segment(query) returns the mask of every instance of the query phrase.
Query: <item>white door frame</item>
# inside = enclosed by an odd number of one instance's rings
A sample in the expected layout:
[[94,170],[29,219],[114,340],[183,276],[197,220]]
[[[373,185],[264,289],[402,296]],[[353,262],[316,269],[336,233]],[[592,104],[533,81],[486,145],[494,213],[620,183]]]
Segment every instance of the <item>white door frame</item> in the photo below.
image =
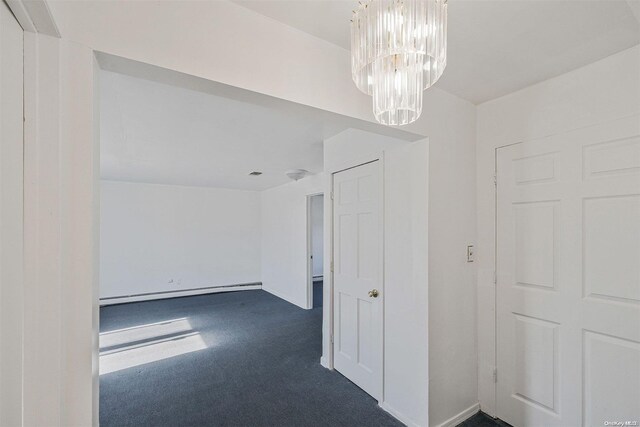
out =
[[[307,243],[306,247],[307,253],[307,309],[313,309],[313,261],[312,257],[313,253],[312,242],[312,217],[311,213],[312,205],[312,197],[324,195],[323,191],[306,195],[306,216],[307,238]],[[324,276],[324,265],[323,267],[323,278]]]
[[[380,190],[379,211],[380,219],[378,228],[380,243],[380,260],[381,264],[380,275],[380,292],[384,295],[385,290],[384,259],[384,225],[385,221],[384,208],[385,193],[384,188],[384,151],[375,156],[361,160],[352,165],[343,165],[335,170],[327,171],[330,191],[330,198],[325,200],[325,242],[329,248],[330,257],[325,257],[325,272],[323,287],[323,307],[327,307],[322,315],[327,317],[329,327],[328,334],[328,360],[324,360],[324,355],[321,361],[324,367],[334,370],[334,313],[335,309],[333,300],[334,294],[334,274],[333,270],[334,260],[334,241],[333,237],[334,227],[333,215],[334,211],[334,174],[377,161],[379,165],[379,182]],[[384,296],[381,302],[381,312],[379,330],[379,342],[380,349],[379,353],[381,370],[379,378],[379,384],[380,396],[373,396],[381,405],[384,401]],[[327,261],[330,269],[326,269]],[[330,214],[327,216],[327,207]],[[325,255],[328,249],[325,248]]]
[[[92,48],[39,33],[24,32],[24,141],[24,276],[25,304],[24,353],[31,356],[24,359],[23,408],[25,425],[43,425],[54,418],[64,425],[98,425],[98,352],[99,308],[98,304],[99,198],[98,66]],[[58,387],[42,387],[42,383]]]
[[497,309],[498,290],[497,285],[498,263],[498,246],[497,242],[498,228],[498,211],[497,207],[498,203],[497,177],[498,159],[498,150],[524,143],[524,141],[520,141],[515,143],[507,144],[494,148],[494,191],[494,204],[493,208],[494,232],[493,253],[494,251],[493,268],[494,272],[493,279],[494,286],[493,305],[493,326],[491,330],[491,338],[495,345],[492,363],[494,367],[494,381],[491,385],[495,414],[489,414],[497,418],[497,376],[498,372],[497,359]]
[[24,425],[23,409],[24,339],[23,327],[25,315],[24,304],[24,273],[23,269],[24,249],[24,161],[24,106],[23,29],[6,4],[0,4],[0,96],[2,103],[0,110],[0,215],[2,226],[0,230],[0,425]]

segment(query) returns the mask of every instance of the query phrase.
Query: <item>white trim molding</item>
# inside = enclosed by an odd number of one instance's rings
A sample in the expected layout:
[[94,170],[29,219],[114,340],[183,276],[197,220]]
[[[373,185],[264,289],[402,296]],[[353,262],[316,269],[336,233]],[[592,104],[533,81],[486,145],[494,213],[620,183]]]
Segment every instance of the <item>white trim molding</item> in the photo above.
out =
[[450,418],[437,426],[435,427],[454,427],[461,423],[470,418],[480,411],[479,403],[475,403],[475,404],[466,409]]
[[24,425],[98,425],[98,326],[99,170],[98,122],[95,75],[97,66],[91,49],[79,44],[37,33],[24,32],[24,110],[25,114],[24,191],[24,289],[25,301],[23,403]]
[[54,20],[46,0],[6,0],[7,4],[14,14],[19,23],[26,32],[38,33],[51,36],[57,38],[61,37],[60,33]]
[[409,427],[425,427],[427,426],[422,426],[400,412],[394,408],[386,402],[381,402],[378,406],[386,412]]
[[333,368],[329,366],[329,365],[325,357],[323,356],[321,356],[320,361],[321,366],[322,366],[327,369],[332,370],[333,370]]
[[177,291],[169,291],[134,295],[104,298],[100,299],[100,306],[105,306],[133,302],[149,301],[153,300],[192,296],[226,292],[257,290],[263,289],[261,283],[253,283],[249,284],[243,284],[200,288]]

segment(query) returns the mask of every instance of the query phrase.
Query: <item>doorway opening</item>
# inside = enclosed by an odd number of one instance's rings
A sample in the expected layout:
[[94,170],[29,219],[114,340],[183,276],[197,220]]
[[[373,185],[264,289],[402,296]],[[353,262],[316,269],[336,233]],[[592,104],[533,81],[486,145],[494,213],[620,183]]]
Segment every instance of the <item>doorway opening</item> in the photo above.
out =
[[[100,161],[100,317],[99,354],[100,420],[103,425],[124,423],[134,415],[139,424],[202,424],[211,419],[225,419],[228,424],[255,424],[254,413],[241,410],[245,404],[255,408],[298,398],[298,405],[308,405],[306,412],[322,411],[328,423],[362,422],[363,413],[369,424],[397,425],[397,421],[377,408],[370,395],[335,372],[331,361],[333,304],[328,258],[331,237],[330,200],[323,197],[331,191],[327,166],[333,172],[361,163],[373,150],[377,159],[382,148],[405,146],[420,136],[276,99],[164,69],[98,53]],[[266,391],[273,399],[253,394],[240,401],[234,397],[254,388],[255,379],[275,387]],[[277,397],[279,381],[292,384],[303,376],[297,395]],[[349,405],[334,402],[325,408],[317,405],[322,396],[349,394]],[[207,390],[220,404],[213,406],[199,403],[199,390]],[[279,423],[296,424],[301,420],[284,408]],[[285,171],[304,168],[308,175],[292,182]],[[131,396],[137,410],[121,405],[120,395]],[[357,144],[346,159],[343,139]],[[205,366],[225,366],[224,375]],[[178,401],[188,411],[170,411]],[[369,194],[369,187],[362,184],[361,194]]]
[[323,291],[324,275],[323,271],[324,233],[324,196],[322,193],[307,196],[307,254],[308,266],[307,283],[308,307],[312,309],[317,309],[323,307]]

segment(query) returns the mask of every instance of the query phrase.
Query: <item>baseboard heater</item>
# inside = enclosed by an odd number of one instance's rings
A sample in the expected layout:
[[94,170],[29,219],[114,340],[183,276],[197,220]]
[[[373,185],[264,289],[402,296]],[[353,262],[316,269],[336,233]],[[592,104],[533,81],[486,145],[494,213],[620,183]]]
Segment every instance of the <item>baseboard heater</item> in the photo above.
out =
[[247,283],[207,287],[196,288],[145,293],[127,295],[112,297],[100,298],[100,306],[132,302],[170,298],[188,296],[207,294],[211,293],[261,289],[263,284],[260,282]]

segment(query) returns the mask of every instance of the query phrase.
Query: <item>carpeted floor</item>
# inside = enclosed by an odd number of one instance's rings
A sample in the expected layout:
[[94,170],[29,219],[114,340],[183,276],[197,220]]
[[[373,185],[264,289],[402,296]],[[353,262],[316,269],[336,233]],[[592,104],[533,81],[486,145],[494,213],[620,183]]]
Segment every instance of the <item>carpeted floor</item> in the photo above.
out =
[[473,416],[458,425],[457,427],[511,427],[510,425],[498,419],[495,419],[482,412],[478,412]]
[[321,308],[323,304],[323,280],[313,281],[313,308]]
[[264,291],[243,291],[101,307],[100,425],[108,426],[402,426],[399,422],[378,407],[376,401],[337,372],[327,370],[320,365],[322,308],[303,310]]

